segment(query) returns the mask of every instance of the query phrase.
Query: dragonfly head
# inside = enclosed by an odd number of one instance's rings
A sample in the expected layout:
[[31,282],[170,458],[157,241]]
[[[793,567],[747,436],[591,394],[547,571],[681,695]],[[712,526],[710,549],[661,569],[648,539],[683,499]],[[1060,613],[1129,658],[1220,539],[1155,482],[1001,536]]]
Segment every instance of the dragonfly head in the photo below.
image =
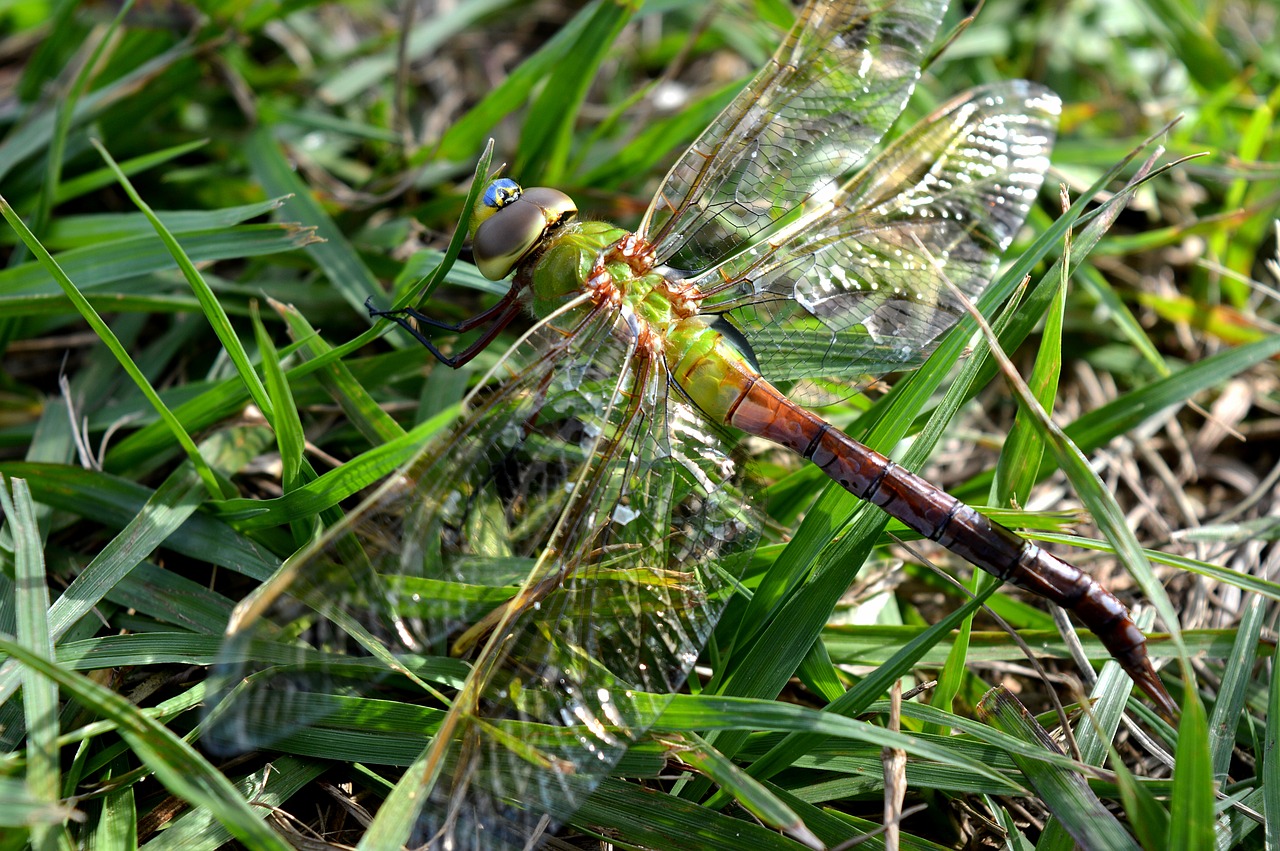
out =
[[576,204],[564,192],[539,186],[524,191],[515,181],[500,177],[489,184],[473,211],[470,224],[475,263],[485,277],[496,281],[506,277],[550,232],[564,224],[577,214]]

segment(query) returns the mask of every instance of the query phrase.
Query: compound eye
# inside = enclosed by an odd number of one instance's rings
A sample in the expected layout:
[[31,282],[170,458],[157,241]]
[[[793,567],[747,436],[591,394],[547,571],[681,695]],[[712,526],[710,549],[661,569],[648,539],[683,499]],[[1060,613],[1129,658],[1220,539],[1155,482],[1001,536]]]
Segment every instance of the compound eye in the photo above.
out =
[[482,201],[485,207],[491,208],[495,211],[518,199],[522,193],[521,187],[513,180],[506,178],[499,178],[489,184],[484,193]]
[[517,263],[541,238],[546,225],[540,209],[534,205],[521,202],[510,205],[480,224],[473,236],[473,254],[475,263],[483,275],[490,280],[500,280],[510,273]]
[[469,230],[474,236],[480,224],[487,220],[500,210],[519,200],[523,193],[521,187],[513,180],[506,178],[498,178],[489,183],[479,201],[472,211]]
[[472,245],[474,260],[481,273],[490,280],[502,280],[550,233],[561,226],[576,214],[576,206],[568,196],[557,190],[542,188],[532,188],[498,209],[492,210],[487,218],[474,228]]

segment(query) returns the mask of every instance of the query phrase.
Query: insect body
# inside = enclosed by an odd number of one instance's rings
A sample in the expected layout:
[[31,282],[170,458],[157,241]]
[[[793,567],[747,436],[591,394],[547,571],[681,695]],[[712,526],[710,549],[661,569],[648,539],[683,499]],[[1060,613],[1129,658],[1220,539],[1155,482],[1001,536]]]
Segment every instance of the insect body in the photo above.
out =
[[[565,334],[575,322],[586,322],[593,312],[617,311],[627,317],[616,324],[622,340],[633,339],[646,356],[661,358],[661,368],[685,396],[708,420],[769,439],[801,454],[855,496],[872,502],[925,537],[939,543],[988,572],[1077,613],[1139,685],[1169,715],[1177,711],[1150,664],[1145,639],[1121,602],[1092,578],[853,439],[795,403],[763,377],[740,348],[700,312],[708,295],[686,281],[673,281],[656,267],[653,249],[646,239],[596,221],[585,225],[557,221],[525,227],[528,217],[506,219],[507,208],[493,210],[488,228],[511,227],[510,243],[525,245],[519,252],[528,266],[516,265],[516,287],[530,286],[534,315],[547,316],[561,303],[583,294],[593,297],[558,322]],[[501,189],[511,202],[522,194],[516,183],[504,178],[491,185],[485,196],[489,200]],[[987,95],[982,106],[1007,110],[1008,104]],[[1046,136],[1021,141],[1024,147],[1048,146]],[[957,134],[964,138],[980,131],[973,126],[958,125]],[[950,107],[965,112],[973,96]],[[492,265],[478,248],[478,266]],[[1042,103],[1052,103],[1047,92],[1034,93]],[[750,280],[729,282],[734,290],[750,284]],[[951,120],[945,109],[933,122]],[[534,189],[537,198],[555,190]]]
[[[919,366],[985,287],[1043,184],[1060,104],[1045,88],[1021,81],[987,86],[960,96],[871,156],[911,94],[945,8],[945,0],[810,0],[776,55],[672,167],[636,231],[580,219],[566,194],[500,180],[489,186],[471,224],[477,266],[491,279],[513,275],[510,294],[466,328],[488,325],[477,344],[448,358],[408,320],[432,321],[413,311],[390,312],[446,363],[457,366],[482,350],[523,309],[536,320],[478,384],[459,423],[237,612],[223,675],[232,684],[253,673],[212,735],[233,748],[267,744],[303,725],[337,724],[349,700],[365,712],[392,688],[408,688],[429,706],[428,742],[374,822],[379,843],[416,842],[446,849],[522,848],[540,831],[569,817],[684,684],[751,558],[763,522],[732,447],[732,428],[768,438],[799,453],[841,485],[982,568],[1075,611],[1165,712],[1175,711],[1147,657],[1144,638],[1118,600],[1090,578],[844,434],[784,393],[803,378],[846,380]],[[302,634],[295,664],[252,672],[241,663],[255,639],[276,638]]]

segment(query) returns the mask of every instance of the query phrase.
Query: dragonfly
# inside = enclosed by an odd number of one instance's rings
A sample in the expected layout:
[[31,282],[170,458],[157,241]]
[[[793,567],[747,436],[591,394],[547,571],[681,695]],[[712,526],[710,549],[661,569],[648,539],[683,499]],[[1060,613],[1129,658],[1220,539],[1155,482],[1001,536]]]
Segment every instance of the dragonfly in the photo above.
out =
[[[532,320],[471,391],[459,421],[236,611],[221,672],[235,692],[211,725],[211,738],[233,748],[261,747],[309,726],[342,730],[350,700],[414,690],[428,709],[423,749],[397,788],[414,812],[390,843],[453,849],[530,848],[541,831],[566,821],[687,681],[716,623],[735,595],[761,534],[762,516],[734,436],[753,434],[795,451],[844,488],[985,571],[1074,611],[1163,712],[1177,711],[1149,660],[1144,636],[1119,600],[1086,574],[845,434],[797,402],[812,381],[857,382],[920,365],[987,286],[1042,187],[1061,103],[1040,84],[999,82],[961,94],[887,145],[883,139],[905,108],[939,28],[947,0],[809,0],[770,61],[674,164],[635,231],[581,217],[567,194],[498,177],[486,186],[469,222],[476,265],[490,280],[512,279],[506,296],[471,321],[450,325],[411,309],[371,313],[397,321],[449,367],[472,361],[522,315]],[[268,666],[249,663],[256,641],[295,641],[296,655]],[[478,330],[480,339],[451,357],[436,343],[437,332]]]

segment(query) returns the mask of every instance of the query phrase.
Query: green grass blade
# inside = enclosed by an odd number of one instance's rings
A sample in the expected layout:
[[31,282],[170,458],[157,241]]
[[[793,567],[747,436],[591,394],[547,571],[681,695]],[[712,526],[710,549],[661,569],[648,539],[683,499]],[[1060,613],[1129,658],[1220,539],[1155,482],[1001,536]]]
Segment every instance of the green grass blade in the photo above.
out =
[[[151,220],[143,213],[111,213],[61,217],[54,222],[43,242],[48,247],[62,250],[89,245],[99,245],[113,241],[138,237],[154,237],[156,232]],[[166,230],[175,235],[225,229],[268,214],[278,209],[287,201],[284,197],[259,202],[211,210],[181,210],[159,211],[154,213]],[[117,171],[112,168],[103,169],[114,181]],[[116,165],[120,172],[127,174],[122,165]]]
[[[174,410],[178,420],[192,430],[206,428],[239,413],[248,400],[247,391],[239,381],[223,381],[207,387],[197,384],[198,394],[186,392],[179,396],[184,402]],[[158,459],[166,458],[172,447],[162,423],[155,422],[141,429],[118,443],[107,455],[105,466],[108,470],[145,470]],[[379,335],[378,329],[369,329],[348,342],[326,350],[316,357],[289,369],[287,375],[292,386],[297,387],[300,380],[306,376],[324,369],[361,348]],[[370,382],[374,374],[382,376],[395,371],[384,359],[361,365],[357,376]],[[416,351],[395,356],[409,368],[420,369],[421,357]]]
[[430,298],[452,269],[469,234],[469,224],[474,207],[495,175],[490,169],[494,150],[494,142],[491,138],[484,148],[477,162],[458,222],[444,254],[425,282],[418,291],[408,290],[398,291],[392,308],[397,309],[424,302]]
[[199,453],[193,441],[155,391],[111,330],[96,311],[89,305],[75,285],[27,228],[6,200],[0,196],[0,212],[18,233],[31,252],[53,277],[84,318],[103,341],[164,421],[198,471],[210,494],[221,495],[221,486]]
[[[156,491],[139,512],[72,582],[52,606],[46,605],[47,619],[46,624],[51,640],[56,642],[78,621],[89,613],[123,578],[134,566],[168,538],[199,506],[204,494],[202,482],[190,467],[183,466]],[[6,671],[0,674],[0,703],[7,699],[19,685],[16,678]]]
[[677,760],[707,777],[721,788],[721,793],[729,795],[745,809],[769,827],[783,831],[804,844],[819,851],[824,847],[793,811],[766,787],[747,773],[740,770],[733,762],[717,751],[707,742],[691,733],[672,749]]
[[97,43],[82,64],[70,86],[65,97],[59,99],[55,112],[55,120],[47,158],[48,166],[44,173],[43,185],[36,199],[35,207],[30,217],[30,226],[34,234],[41,235],[45,233],[51,208],[60,183],[69,133],[76,105],[82,98],[93,74],[119,27],[133,4],[132,0],[126,0],[103,32],[98,35]]
[[[14,600],[19,641],[33,652],[52,656],[53,642],[47,618],[49,598],[41,540],[30,492],[23,479],[0,479],[0,511],[8,520],[7,527],[13,542],[15,591]],[[52,683],[30,670],[20,669],[26,730],[26,791],[32,801],[55,807],[60,801],[61,775],[57,744],[58,733],[57,690]],[[61,829],[37,821],[31,825],[31,845],[41,851],[70,847]]]
[[578,811],[571,821],[588,829],[597,824],[626,837],[640,847],[658,847],[715,848],[719,851],[795,851],[802,846],[757,823],[732,818],[666,795],[606,778]]
[[272,527],[296,521],[338,504],[342,500],[375,483],[411,460],[427,440],[453,423],[457,419],[458,410],[456,405],[391,441],[377,446],[337,468],[274,500],[241,499],[237,498],[216,502],[211,507],[214,513],[228,520],[234,520],[239,528],[247,529]]
[[[295,793],[319,777],[325,771],[326,763],[289,757],[272,760],[268,766],[236,781],[236,790],[256,807],[269,810],[284,806]],[[233,837],[232,833],[215,819],[209,810],[199,809],[182,814],[146,844],[147,851],[211,851],[224,847]]]
[[[926,653],[983,605],[997,588],[993,585],[935,624],[930,626],[908,641],[870,675],[864,678],[822,711],[854,718],[863,712],[899,678],[907,674],[923,658]],[[822,741],[823,737],[792,733],[751,765],[750,774],[761,779],[771,777]]]
[[206,318],[236,368],[250,395],[268,421],[274,424],[275,416],[274,406],[235,330],[217,298],[179,243],[137,192],[102,144],[95,139],[92,144],[107,163],[132,201],[149,221],[177,264],[200,303]]
[[1247,718],[1250,687],[1256,682],[1255,665],[1261,640],[1266,608],[1264,597],[1256,596],[1246,600],[1238,627],[1235,645],[1227,656],[1221,684],[1209,720],[1209,747],[1214,781],[1226,786],[1237,743],[1237,730],[1242,719]]
[[[404,434],[404,429],[386,413],[343,361],[335,361],[317,373],[318,378],[332,398],[341,406],[349,421],[375,446],[396,440]],[[298,340],[310,355],[318,357],[332,351],[332,347],[322,339],[303,314],[291,306],[271,300],[271,306],[286,323],[294,340]]]
[[[46,505],[116,528],[123,528],[140,514],[153,493],[150,488],[100,472],[64,465],[23,462],[0,462],[0,474],[26,479],[36,499]],[[185,555],[227,568],[257,580],[266,579],[279,565],[279,559],[262,546],[221,521],[195,511],[165,542],[166,547]]]
[[[1264,803],[1265,831],[1268,849],[1274,849],[1280,841],[1280,761],[1273,758],[1264,763],[1261,779],[1261,790]],[[1280,678],[1273,674],[1270,678],[1267,694],[1267,711],[1265,723],[1264,745],[1268,754],[1280,753]]]
[[742,88],[743,81],[736,81],[715,92],[687,105],[673,115],[654,121],[643,128],[632,141],[579,178],[579,182],[587,186],[615,188],[633,183],[638,179],[651,173],[663,163],[669,152],[691,142],[731,101]]
[[[1080,847],[1121,850],[1139,848],[1120,825],[1118,821],[1089,788],[1084,779],[1074,771],[1014,754],[1013,759],[1041,800],[1054,815],[1056,820]],[[1017,700],[1002,689],[993,689],[979,707],[979,713],[997,728],[1048,751],[1057,751],[1052,739]]]
[[[1020,506],[1026,505],[1032,487],[1038,479],[1044,451],[1044,443],[1027,413],[1020,409],[1003,447],[996,469],[991,504]],[[1032,395],[1047,413],[1052,413],[1062,365],[1062,325],[1066,302],[1066,289],[1064,280],[1048,314],[1035,361],[1028,383]]]
[[164,786],[175,795],[196,806],[206,808],[238,839],[251,847],[289,851],[287,843],[263,823],[266,811],[252,809],[226,777],[198,754],[192,746],[112,691],[45,659],[11,640],[0,636],[0,651],[13,657],[34,673],[55,683],[80,702],[86,710],[104,716],[117,724],[120,734]]
[[[184,41],[142,63],[110,83],[84,96],[73,111],[71,127],[80,127],[97,118],[115,105],[135,94],[139,87],[191,56],[195,48],[192,43]],[[54,111],[44,111],[32,117],[9,134],[0,146],[0,180],[32,156],[46,151],[51,143],[56,117]]]
[[1118,760],[1113,761],[1121,799],[1128,814],[1136,836],[1143,848],[1168,848],[1169,814],[1152,791],[1148,789]]
[[[113,282],[124,281],[174,269],[174,260],[162,241],[154,236],[131,238],[60,252],[55,260],[69,278],[76,280],[81,291],[91,291]],[[183,239],[182,246],[187,257],[196,262],[211,262],[228,259],[248,258],[293,250],[314,242],[314,236],[307,231],[290,226],[272,225],[245,225],[190,234]],[[49,274],[41,262],[36,261],[0,271],[0,295],[53,293],[58,291],[49,281]]]
[[1176,53],[1201,87],[1210,91],[1226,85],[1236,71],[1236,63],[1226,53],[1212,31],[1205,25],[1204,12],[1195,4],[1181,0],[1142,0],[1137,6],[1154,25],[1167,31],[1176,47]]
[[536,85],[568,58],[572,51],[580,42],[581,33],[590,17],[591,9],[590,5],[578,14],[532,55],[527,58],[462,117],[453,123],[442,139],[433,156],[452,161],[469,160],[495,126],[525,102]]
[[[207,140],[201,139],[180,144],[127,159],[119,163],[120,171],[129,176],[133,176],[165,164],[203,147],[207,144]],[[86,172],[76,177],[62,181],[59,185],[55,197],[55,204],[61,204],[91,193],[114,183],[116,178],[112,169],[105,168]]]
[[513,164],[513,172],[529,183],[554,185],[563,179],[570,151],[573,129],[588,88],[597,75],[599,65],[612,49],[617,36],[633,14],[635,8],[626,4],[603,2],[594,5],[574,45],[555,67],[539,95],[530,106],[528,118],[525,122],[518,156]]
[[[1280,335],[1274,335],[1256,342],[1224,350],[1118,397],[1112,401],[1082,415],[1062,429],[1067,438],[1083,452],[1092,452],[1173,405],[1183,404],[1197,394],[1221,385],[1230,379],[1280,353]],[[975,499],[990,486],[991,477],[990,473],[974,477],[966,486],[953,489],[953,494],[962,499]]]
[[300,179],[296,171],[284,156],[268,127],[260,127],[249,134],[245,142],[245,155],[255,175],[269,194],[275,196],[293,195],[287,207],[287,215],[299,218],[303,225],[312,228],[322,241],[307,248],[308,252],[325,273],[330,283],[356,312],[363,313],[365,299],[381,290],[377,279],[361,259],[348,238],[314,198],[309,188]]
[[280,452],[282,469],[281,482],[286,493],[293,491],[310,477],[304,474],[305,459],[304,452],[306,440],[293,396],[279,358],[279,354],[261,321],[256,309],[252,315],[255,338],[262,361],[263,369],[266,380],[265,389],[271,400],[271,409],[276,413],[272,423]]
[[342,63],[341,67],[319,82],[319,96],[322,102],[329,104],[346,104],[369,89],[394,76],[398,65],[403,61],[414,62],[430,58],[442,45],[482,18],[493,14],[513,4],[514,0],[473,0],[436,13],[416,22],[411,32],[407,33],[402,53],[398,45],[393,45],[368,56]]
[[1170,804],[1170,824],[1168,848],[1172,851],[1189,851],[1215,847],[1215,792],[1209,734],[1202,704],[1197,700],[1183,701],[1183,711],[1179,729],[1179,749],[1173,773],[1173,792]]

